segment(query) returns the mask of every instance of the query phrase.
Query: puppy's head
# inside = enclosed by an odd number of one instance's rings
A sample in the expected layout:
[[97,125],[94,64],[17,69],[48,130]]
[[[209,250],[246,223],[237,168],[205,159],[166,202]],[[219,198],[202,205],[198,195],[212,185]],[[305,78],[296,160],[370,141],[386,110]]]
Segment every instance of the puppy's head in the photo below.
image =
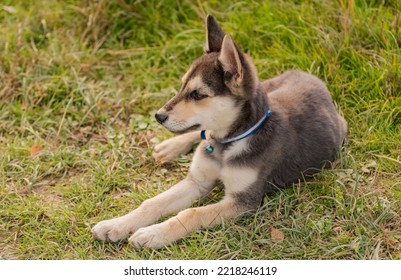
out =
[[213,17],[209,15],[206,20],[206,30],[207,36],[205,50],[205,54],[195,61],[182,79],[182,85],[179,92],[157,112],[155,116],[158,122],[174,133],[183,133],[195,130],[211,130],[223,133],[228,130],[237,119],[241,110],[242,103],[251,98],[255,94],[258,81],[256,70],[250,58],[239,50],[230,36],[225,34],[224,32],[218,25]]

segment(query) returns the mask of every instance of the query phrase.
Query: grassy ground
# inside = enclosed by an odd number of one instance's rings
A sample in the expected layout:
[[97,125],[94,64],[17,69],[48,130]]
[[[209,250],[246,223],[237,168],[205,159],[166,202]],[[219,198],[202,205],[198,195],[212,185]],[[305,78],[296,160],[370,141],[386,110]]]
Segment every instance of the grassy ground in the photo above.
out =
[[[117,1],[54,1],[50,0],[26,1],[1,0],[0,8],[0,259],[379,259],[401,259],[401,21],[399,1],[241,1]],[[318,175],[313,181],[289,187],[266,198],[263,206],[257,214],[199,232],[165,249],[136,251],[125,242],[112,244],[93,241],[90,228],[99,221],[125,213],[138,206],[143,200],[163,191],[184,177],[190,161],[190,154],[171,164],[158,165],[151,159],[152,146],[170,135],[153,120],[153,113],[176,92],[180,85],[180,79],[193,59],[201,55],[204,42],[204,18],[207,13],[212,13],[241,47],[253,57],[261,78],[269,78],[286,70],[296,68],[313,73],[326,82],[339,109],[349,123],[349,138],[333,168]],[[209,197],[216,202],[223,194],[217,190]],[[272,227],[285,235],[276,238],[270,234]]]

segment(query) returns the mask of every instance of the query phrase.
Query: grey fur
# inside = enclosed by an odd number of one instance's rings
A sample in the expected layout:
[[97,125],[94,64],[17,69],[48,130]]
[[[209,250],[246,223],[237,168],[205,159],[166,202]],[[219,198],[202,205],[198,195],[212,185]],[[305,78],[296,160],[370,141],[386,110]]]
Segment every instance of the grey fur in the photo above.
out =
[[[255,68],[251,60],[236,46],[243,69],[243,80],[240,94],[232,92],[231,87],[232,73],[223,70],[219,57],[223,40],[225,34],[210,15],[207,19],[208,35],[208,45],[205,54],[194,62],[188,77],[201,76],[203,82],[213,90],[215,96],[223,95],[232,97],[241,109],[239,114],[227,134],[227,138],[242,133],[251,127],[270,109],[272,113],[270,119],[263,124],[257,131],[247,138],[249,146],[239,154],[225,162],[221,161],[224,153],[232,144],[224,145],[214,142],[215,150],[211,156],[216,160],[220,160],[222,165],[251,167],[259,170],[258,180],[242,192],[237,194],[238,202],[251,210],[258,206],[264,195],[286,185],[300,181],[330,165],[343,142],[347,130],[345,120],[337,113],[329,92],[323,82],[316,77],[301,71],[290,71],[272,79],[260,82],[256,74]],[[165,105],[166,111],[171,110],[173,105],[179,102],[188,94],[184,84],[179,94]]]

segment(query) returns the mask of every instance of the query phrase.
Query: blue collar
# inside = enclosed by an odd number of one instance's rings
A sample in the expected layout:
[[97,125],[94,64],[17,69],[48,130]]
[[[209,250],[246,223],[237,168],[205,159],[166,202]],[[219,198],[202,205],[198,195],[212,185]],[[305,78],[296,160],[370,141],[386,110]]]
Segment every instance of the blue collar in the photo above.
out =
[[[229,144],[243,139],[249,136],[253,133],[270,117],[272,111],[268,110],[262,119],[261,119],[252,127],[243,133],[234,137],[227,139],[223,141],[217,141],[221,144]],[[206,140],[206,131],[204,130],[202,130],[200,136],[202,140]],[[213,150],[213,148],[210,144],[209,146],[206,147],[206,151],[210,154]],[[211,150],[209,153],[207,148],[210,147],[209,150]]]

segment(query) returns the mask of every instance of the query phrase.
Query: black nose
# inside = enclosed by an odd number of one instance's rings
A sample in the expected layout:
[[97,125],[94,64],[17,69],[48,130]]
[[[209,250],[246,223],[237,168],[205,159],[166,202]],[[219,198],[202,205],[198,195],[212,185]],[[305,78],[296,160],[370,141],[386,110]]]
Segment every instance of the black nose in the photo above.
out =
[[156,113],[155,116],[156,120],[161,124],[167,120],[168,116],[164,114]]

